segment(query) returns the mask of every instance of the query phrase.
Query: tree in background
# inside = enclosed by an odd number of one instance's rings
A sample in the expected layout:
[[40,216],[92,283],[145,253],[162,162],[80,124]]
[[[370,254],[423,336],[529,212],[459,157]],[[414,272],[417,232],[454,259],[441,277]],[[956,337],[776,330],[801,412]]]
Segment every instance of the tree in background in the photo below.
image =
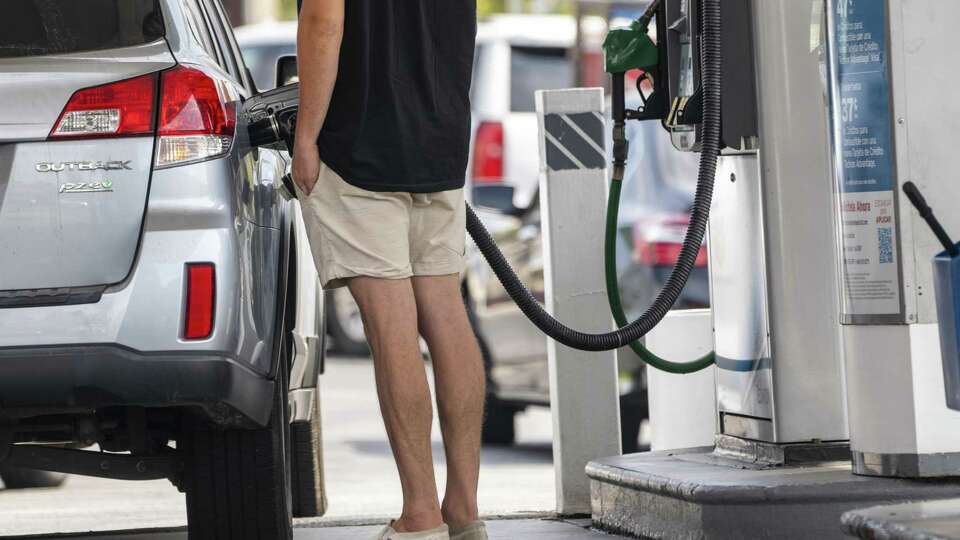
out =
[[280,20],[291,20],[296,18],[296,7],[297,3],[296,0],[281,0],[281,9]]
[[506,0],[478,0],[478,14],[482,17],[494,13],[506,12]]

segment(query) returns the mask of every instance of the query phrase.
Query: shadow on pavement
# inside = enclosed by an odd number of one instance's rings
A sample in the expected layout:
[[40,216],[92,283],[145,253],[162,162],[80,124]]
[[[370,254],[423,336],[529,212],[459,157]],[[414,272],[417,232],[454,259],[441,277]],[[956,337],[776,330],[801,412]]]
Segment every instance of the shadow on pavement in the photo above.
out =
[[[532,443],[530,444],[518,444],[511,446],[483,446],[481,456],[482,465],[552,463],[552,445],[548,443]],[[360,454],[380,456],[391,456],[391,450],[387,441],[382,439],[348,439],[341,442],[353,451]],[[443,442],[434,441],[432,445],[432,449],[435,463],[440,464],[445,463]]]

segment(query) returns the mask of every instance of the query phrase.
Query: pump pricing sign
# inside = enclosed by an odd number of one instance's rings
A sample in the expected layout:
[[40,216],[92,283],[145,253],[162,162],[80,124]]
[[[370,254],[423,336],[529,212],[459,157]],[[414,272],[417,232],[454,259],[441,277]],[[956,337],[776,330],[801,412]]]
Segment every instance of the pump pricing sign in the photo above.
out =
[[896,179],[887,37],[887,2],[876,0],[832,0],[830,14],[832,141],[837,182],[839,217],[843,322],[850,324],[903,323],[896,200]]

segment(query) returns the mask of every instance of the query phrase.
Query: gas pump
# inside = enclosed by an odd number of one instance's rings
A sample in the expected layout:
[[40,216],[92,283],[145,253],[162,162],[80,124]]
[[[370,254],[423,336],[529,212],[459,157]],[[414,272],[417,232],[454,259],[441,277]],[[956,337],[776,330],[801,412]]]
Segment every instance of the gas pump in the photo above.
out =
[[[930,262],[942,248],[937,235],[931,235],[902,192],[915,197],[919,192],[909,187],[913,182],[931,202],[943,204],[959,197],[952,140],[960,110],[951,90],[957,83],[957,71],[952,69],[952,22],[960,16],[960,6],[957,2],[886,0],[829,0],[826,11],[829,52],[827,78],[836,199],[835,244],[839,254],[840,320],[843,336],[853,470],[862,475],[912,478],[960,475],[960,413],[949,410],[944,399],[944,366],[948,385],[956,368],[956,358],[941,367],[940,357],[950,358],[952,346],[949,340],[942,345],[937,333],[955,333],[956,319],[949,308],[938,315],[938,305],[949,307],[951,249],[936,260],[936,273]],[[939,212],[945,229],[960,228],[960,217],[956,212]]]
[[[587,467],[592,483],[594,522],[604,528],[651,538],[839,538],[842,512],[886,502],[954,498],[956,483],[914,480],[958,475],[960,465],[960,414],[953,410],[958,394],[956,247],[941,231],[960,228],[960,215],[948,210],[958,194],[952,148],[960,107],[953,96],[957,75],[950,45],[960,4],[933,0],[832,0],[826,1],[746,0],[745,31],[737,38],[753,50],[757,138],[728,146],[720,155],[709,238],[717,398],[716,445],[597,460]],[[925,203],[914,213],[906,200],[917,193],[907,181],[912,181],[939,210],[943,226],[931,236],[922,220],[930,217]],[[726,114],[730,92],[723,91],[723,123],[743,116]],[[723,57],[724,73],[744,57]],[[696,85],[685,104],[696,112]],[[667,18],[668,28],[697,30]],[[723,45],[729,44],[726,28],[731,19],[723,17]],[[695,141],[696,129],[683,134]],[[696,34],[682,40],[696,44]]]
[[[788,462],[797,444],[826,458],[844,455],[847,432],[844,414],[839,330],[831,319],[802,320],[789,306],[801,306],[824,314],[832,311],[836,297],[828,292],[798,298],[796,286],[820,290],[834,281],[828,266],[801,259],[787,245],[811,247],[831,237],[831,199],[787,178],[796,174],[782,169],[781,154],[797,150],[784,146],[778,115],[762,116],[764,104],[758,101],[758,84],[785,85],[799,72],[807,75],[799,87],[819,91],[819,58],[809,55],[789,72],[768,68],[757,40],[769,39],[782,48],[786,36],[755,36],[755,19],[764,16],[765,5],[747,0],[725,0],[712,15],[706,4],[691,0],[665,0],[653,3],[647,13],[629,29],[614,31],[608,37],[607,69],[613,75],[614,161],[610,210],[614,215],[624,159],[621,127],[627,119],[660,120],[679,151],[700,151],[702,162],[718,154],[714,199],[710,219],[709,250],[715,352],[687,364],[664,361],[637,344],[631,346],[649,365],[673,373],[686,373],[717,365],[717,451],[736,458]],[[622,71],[641,68],[655,88],[642,111],[627,111],[622,107]],[[712,67],[705,55],[705,34],[715,26],[720,37],[718,50],[722,71],[717,77],[723,100],[715,118],[705,106],[710,90],[705,81]],[[779,218],[796,212],[778,197],[793,190],[797,201],[817,205],[824,216],[814,225],[796,229]],[[799,327],[820,344],[821,352],[812,359],[805,344],[793,337]],[[777,274],[797,265],[808,270],[788,287]],[[658,44],[644,41],[644,26],[656,15]],[[823,122],[807,126],[814,141],[825,143],[826,126]],[[607,280],[613,314],[619,315],[615,278]],[[719,124],[717,146],[713,146],[706,128]],[[653,47],[657,52],[655,65],[650,65],[653,55],[635,52]],[[824,160],[822,172],[830,172]]]

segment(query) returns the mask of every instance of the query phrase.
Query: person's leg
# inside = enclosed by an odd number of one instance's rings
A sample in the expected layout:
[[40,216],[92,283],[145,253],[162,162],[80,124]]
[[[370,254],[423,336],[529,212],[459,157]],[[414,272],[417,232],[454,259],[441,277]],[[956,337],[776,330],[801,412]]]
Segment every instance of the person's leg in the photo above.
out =
[[392,527],[399,532],[421,531],[436,528],[443,524],[435,481],[431,443],[433,411],[427,378],[418,340],[417,311],[410,279],[394,280],[358,277],[347,283],[360,308],[368,340],[373,354],[376,380],[381,411],[398,469],[403,493],[403,510],[401,516]]
[[466,312],[461,294],[459,274],[441,276],[418,276],[413,278],[420,331],[429,346],[434,368],[439,415],[444,441],[447,460],[447,482],[442,508],[444,521],[454,530],[478,519],[477,498],[481,437],[485,394],[485,376],[481,353]]

